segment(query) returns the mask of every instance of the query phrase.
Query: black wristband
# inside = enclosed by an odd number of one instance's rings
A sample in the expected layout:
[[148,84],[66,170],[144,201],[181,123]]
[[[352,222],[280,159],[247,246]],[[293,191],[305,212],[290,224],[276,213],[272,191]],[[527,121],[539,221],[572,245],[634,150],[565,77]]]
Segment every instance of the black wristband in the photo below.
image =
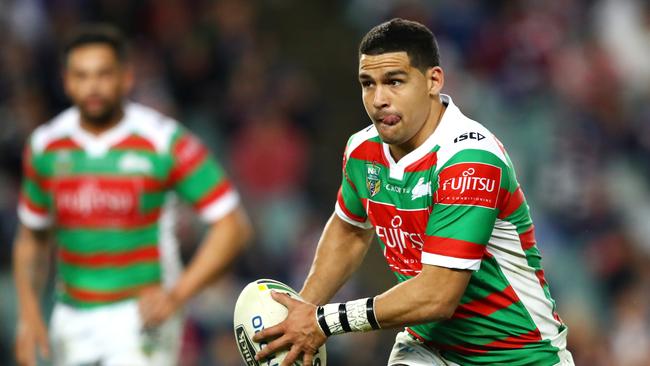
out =
[[325,319],[323,306],[318,306],[317,309],[317,317],[318,323],[321,329],[328,338],[331,334],[331,332],[329,328]]
[[349,323],[347,314],[346,305],[345,303],[341,303],[339,306],[338,310],[339,314],[339,320],[344,331],[346,332],[350,332],[351,330]]
[[366,311],[368,322],[374,330],[380,329],[380,327],[376,319],[374,309],[374,297],[371,297],[367,299],[366,306]]

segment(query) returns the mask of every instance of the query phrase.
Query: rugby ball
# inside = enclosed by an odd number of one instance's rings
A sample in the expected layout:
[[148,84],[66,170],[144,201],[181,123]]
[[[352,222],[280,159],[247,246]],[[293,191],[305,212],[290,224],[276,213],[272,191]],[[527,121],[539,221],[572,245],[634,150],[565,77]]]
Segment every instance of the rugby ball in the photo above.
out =
[[[285,284],[278,281],[267,279],[259,279],[248,284],[242,291],[237,300],[234,312],[234,329],[237,346],[246,366],[279,366],[286,356],[288,350],[284,350],[268,357],[267,359],[256,361],[254,357],[257,352],[267,344],[268,340],[258,344],[252,340],[253,335],[263,329],[277,324],[283,321],[288,315],[288,309],[271,298],[271,290],[287,294],[294,298],[301,299],[297,292]],[[313,366],[326,366],[326,349],[324,343],[313,357]],[[292,366],[302,366],[302,359],[300,358]]]

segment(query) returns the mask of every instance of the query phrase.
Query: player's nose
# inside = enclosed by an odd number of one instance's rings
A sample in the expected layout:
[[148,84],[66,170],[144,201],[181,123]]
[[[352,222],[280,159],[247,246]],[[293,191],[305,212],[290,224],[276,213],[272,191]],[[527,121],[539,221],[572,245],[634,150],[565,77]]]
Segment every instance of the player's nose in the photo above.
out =
[[382,109],[387,107],[390,106],[390,102],[387,91],[382,87],[378,86],[375,91],[373,99],[373,106],[377,109]]

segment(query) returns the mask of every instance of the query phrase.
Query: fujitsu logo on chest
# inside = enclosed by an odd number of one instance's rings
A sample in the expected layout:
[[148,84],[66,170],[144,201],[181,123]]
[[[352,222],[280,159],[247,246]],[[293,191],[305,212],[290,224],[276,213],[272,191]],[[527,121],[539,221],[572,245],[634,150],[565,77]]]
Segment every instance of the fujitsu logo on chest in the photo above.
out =
[[459,163],[448,167],[442,170],[439,175],[439,187],[436,191],[436,202],[443,204],[455,204],[481,206],[491,208],[496,207],[501,177],[501,168],[492,165],[481,163]]
[[136,210],[137,206],[137,194],[134,186],[121,182],[117,184],[113,183],[97,181],[88,179],[90,180],[72,181],[63,182],[57,186],[55,197],[57,210],[60,215],[86,216],[91,215],[108,215],[112,216],[133,214]]
[[469,168],[461,173],[461,176],[449,178],[442,182],[442,190],[453,190],[462,194],[467,190],[493,192],[496,186],[496,181],[497,180],[479,176],[475,176],[476,172],[475,168]]
[[400,215],[396,215],[390,220],[391,227],[376,226],[376,234],[388,247],[397,249],[400,253],[404,253],[405,250],[414,249],[418,251],[421,251],[423,247],[424,241],[420,233],[407,231],[402,228],[403,220]]

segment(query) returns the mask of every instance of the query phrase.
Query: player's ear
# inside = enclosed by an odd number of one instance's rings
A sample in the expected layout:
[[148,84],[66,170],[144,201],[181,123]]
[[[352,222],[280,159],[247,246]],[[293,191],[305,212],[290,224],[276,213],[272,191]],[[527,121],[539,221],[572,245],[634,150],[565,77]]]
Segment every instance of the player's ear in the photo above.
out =
[[427,79],[427,86],[430,97],[437,97],[440,93],[444,84],[444,73],[443,69],[439,66],[435,66],[428,69],[427,70],[425,75]]

